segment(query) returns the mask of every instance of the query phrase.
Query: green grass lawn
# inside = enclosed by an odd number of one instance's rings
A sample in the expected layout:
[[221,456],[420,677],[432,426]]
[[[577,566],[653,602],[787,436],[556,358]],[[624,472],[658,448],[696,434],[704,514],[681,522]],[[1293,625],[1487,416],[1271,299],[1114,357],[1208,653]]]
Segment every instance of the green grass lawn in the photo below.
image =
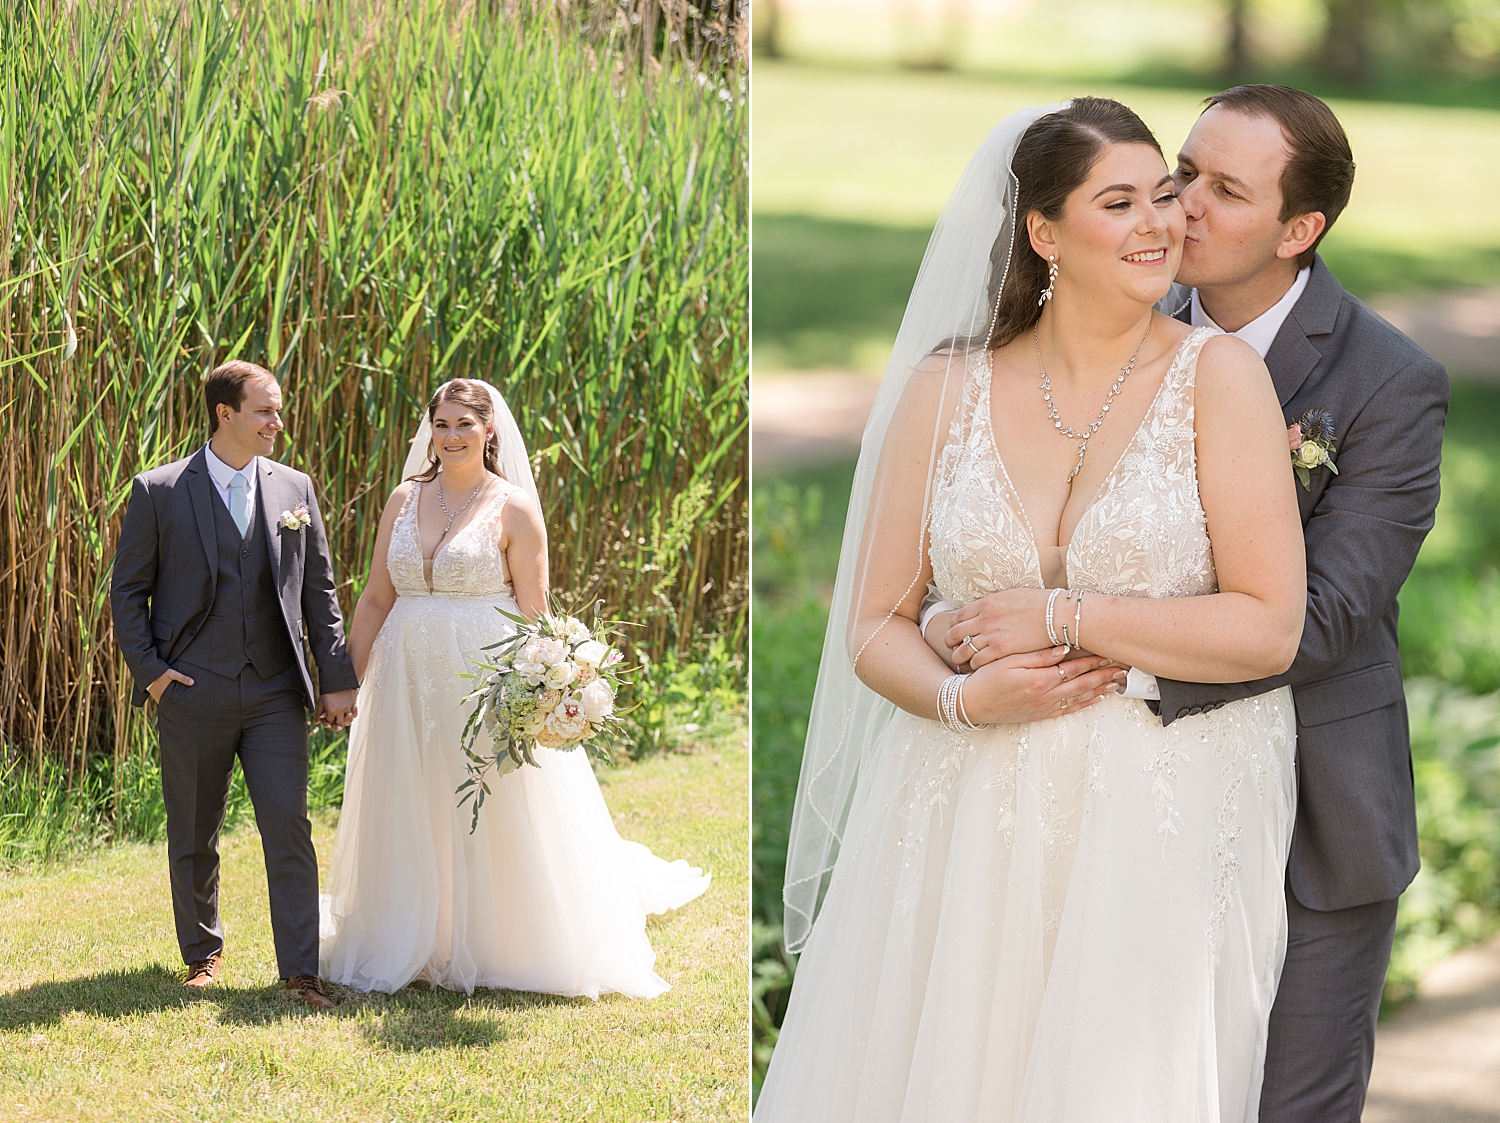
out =
[[[1089,94],[1117,97],[1137,110],[1154,129],[1171,159],[1212,89],[1154,88],[1095,80],[1014,79],[870,69],[842,69],[757,61],[754,76],[754,142],[753,343],[756,374],[821,366],[880,373],[934,221],[964,164],[996,122],[1018,108]],[[1500,211],[1489,204],[1493,183],[1500,179],[1500,111],[1336,101],[1332,104],[1349,134],[1359,168],[1352,202],[1324,243],[1323,254],[1348,289],[1360,295],[1461,285],[1500,283]]]
[[[602,783],[620,833],[669,858],[685,858],[715,875],[707,895],[648,924],[658,971],[674,988],[655,1000],[562,998],[505,991],[478,991],[472,997],[414,986],[390,997],[331,988],[340,1005],[331,1013],[314,1015],[277,988],[259,836],[244,826],[224,838],[221,906],[228,936],[224,983],[198,996],[181,988],[163,845],[133,844],[88,853],[67,864],[0,873],[0,1118],[35,1120],[586,1120],[744,1120],[747,1088],[747,746],[742,722],[711,744],[608,770]],[[314,836],[323,862],[330,856],[335,816],[319,813]]]

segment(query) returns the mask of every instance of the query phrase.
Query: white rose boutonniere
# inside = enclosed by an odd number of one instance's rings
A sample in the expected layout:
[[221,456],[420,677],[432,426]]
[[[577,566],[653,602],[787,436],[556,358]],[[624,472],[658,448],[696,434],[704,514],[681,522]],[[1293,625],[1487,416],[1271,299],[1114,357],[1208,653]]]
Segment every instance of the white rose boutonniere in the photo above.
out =
[[279,519],[281,526],[291,531],[301,531],[310,526],[312,521],[309,510],[306,506],[299,506],[294,509],[282,511]]
[[1308,409],[1299,421],[1288,428],[1288,435],[1293,469],[1304,489],[1310,490],[1311,471],[1326,466],[1334,475],[1339,474],[1332,458],[1336,444],[1332,416],[1328,411],[1321,409]]

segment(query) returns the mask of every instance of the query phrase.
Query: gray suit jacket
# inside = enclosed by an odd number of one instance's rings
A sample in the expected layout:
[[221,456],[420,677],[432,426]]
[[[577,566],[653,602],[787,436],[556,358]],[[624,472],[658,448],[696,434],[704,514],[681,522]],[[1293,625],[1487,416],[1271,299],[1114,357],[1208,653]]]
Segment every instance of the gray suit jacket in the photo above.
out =
[[1163,723],[1290,684],[1297,712],[1299,795],[1289,869],[1290,887],[1303,906],[1324,912],[1395,898],[1409,884],[1419,867],[1410,746],[1397,635],[1397,595],[1432,524],[1438,497],[1442,435],[1449,399],[1447,371],[1348,292],[1318,257],[1306,287],[1265,357],[1288,425],[1310,407],[1330,411],[1337,435],[1336,476],[1325,467],[1311,472],[1311,490],[1296,486],[1306,545],[1309,609],[1298,655],[1287,674],[1237,685],[1159,681]]
[[[218,502],[202,448],[191,457],[136,475],[117,547],[111,582],[111,607],[117,640],[136,683],[131,704],[142,705],[147,687],[169,668],[204,623],[214,603],[218,552],[212,505]],[[333,571],[324,529],[308,475],[260,456],[257,476],[264,533],[284,624],[295,650],[309,708],[315,708],[316,698],[303,640],[310,646],[319,674],[318,690],[325,694],[358,686],[346,649],[343,623],[334,590]],[[306,506],[313,523],[302,531],[280,526],[279,513]]]

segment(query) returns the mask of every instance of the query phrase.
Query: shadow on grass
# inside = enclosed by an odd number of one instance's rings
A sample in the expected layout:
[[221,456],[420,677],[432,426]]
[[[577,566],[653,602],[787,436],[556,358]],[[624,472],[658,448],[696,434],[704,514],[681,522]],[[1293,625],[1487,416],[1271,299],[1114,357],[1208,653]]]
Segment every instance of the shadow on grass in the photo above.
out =
[[507,1011],[591,1004],[589,999],[502,990],[477,990],[473,996],[418,984],[391,995],[359,992],[333,984],[327,988],[336,1008],[323,1014],[310,1011],[284,987],[230,987],[222,984],[200,992],[183,988],[180,973],[158,963],[147,967],[39,983],[0,995],[0,1031],[38,1030],[59,1023],[75,1012],[95,1018],[121,1019],[207,1003],[221,1024],[255,1026],[320,1018],[356,1019],[368,1043],[402,1053],[444,1048],[485,1048],[505,1040],[510,1033],[503,1020]]

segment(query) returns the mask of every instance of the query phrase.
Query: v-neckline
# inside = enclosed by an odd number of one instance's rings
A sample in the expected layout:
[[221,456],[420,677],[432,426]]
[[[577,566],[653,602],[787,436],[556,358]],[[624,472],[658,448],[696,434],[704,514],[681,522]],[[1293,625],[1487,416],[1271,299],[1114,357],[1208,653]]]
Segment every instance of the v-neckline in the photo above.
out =
[[[1203,329],[1195,328],[1183,339],[1168,366],[1143,418],[1098,486],[1093,496],[1083,509],[1066,544],[1055,547],[1061,550],[1063,577],[1066,585],[1071,548],[1079,527],[1107,492],[1107,486],[1115,477],[1126,457],[1135,446],[1142,432],[1158,410],[1164,392],[1191,338]],[[1004,484],[1013,498],[1016,510],[1026,531],[1030,547],[1033,570],[1042,588],[1046,588],[1046,579],[1042,570],[1040,548],[1022,498],[1011,477],[1000,452],[992,421],[993,350],[986,348],[986,374],[979,410],[984,430]]]
[[483,512],[482,508],[469,518],[458,531],[440,541],[431,558],[427,558],[422,547],[420,520],[420,489],[423,481],[414,481],[417,485],[412,500],[414,538],[418,547],[419,558],[422,565],[424,582],[430,594],[435,591],[434,575],[437,558],[459,539],[471,526],[477,522]]

